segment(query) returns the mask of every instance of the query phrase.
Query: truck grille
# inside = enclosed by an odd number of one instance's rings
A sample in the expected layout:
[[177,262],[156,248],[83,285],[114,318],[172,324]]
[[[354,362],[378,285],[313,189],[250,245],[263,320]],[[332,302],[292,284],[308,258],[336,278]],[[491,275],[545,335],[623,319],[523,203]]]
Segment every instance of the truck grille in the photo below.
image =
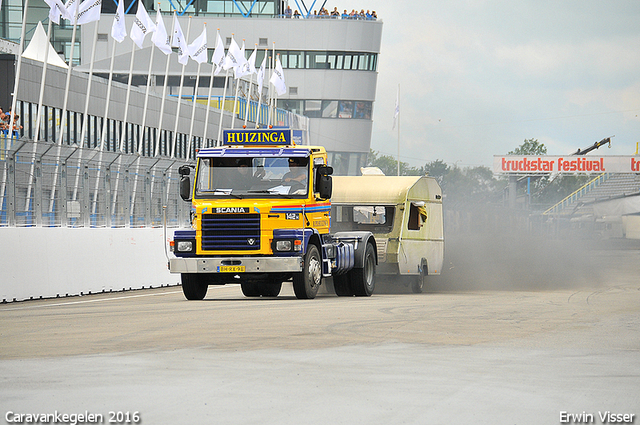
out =
[[202,218],[202,249],[206,251],[215,250],[260,250],[260,214],[204,214]]

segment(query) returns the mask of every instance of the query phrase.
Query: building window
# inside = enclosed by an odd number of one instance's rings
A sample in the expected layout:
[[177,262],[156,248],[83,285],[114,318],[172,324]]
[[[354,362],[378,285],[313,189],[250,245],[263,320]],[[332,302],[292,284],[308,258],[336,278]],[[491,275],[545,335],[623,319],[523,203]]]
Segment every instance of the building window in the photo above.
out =
[[310,118],[321,118],[321,100],[305,100],[304,103],[304,115]]
[[322,102],[322,118],[337,118],[338,101],[329,101],[325,100],[323,101]]
[[360,119],[366,119],[370,120],[372,116],[372,103],[370,102],[356,102],[356,109],[355,118]]
[[361,167],[365,166],[366,162],[366,154],[357,152],[328,152],[328,164],[334,168],[334,175],[359,175]]
[[[349,70],[376,71],[377,61],[377,54],[371,53],[338,52],[334,51],[329,52],[319,51],[277,51],[281,56],[282,65],[284,69],[324,69]],[[262,56],[259,56],[257,62],[259,62]]]
[[278,99],[278,107],[297,114],[302,115],[303,113],[303,101],[299,100],[283,99]]
[[[304,115],[310,118],[328,118],[351,119],[361,119],[372,120],[372,102],[368,101],[336,100],[296,100],[299,104],[295,105],[302,110],[302,103],[304,103]],[[283,100],[279,100],[278,105],[285,109],[293,111],[287,107]]]
[[353,101],[341,101],[339,111],[338,118],[353,118],[354,103]]

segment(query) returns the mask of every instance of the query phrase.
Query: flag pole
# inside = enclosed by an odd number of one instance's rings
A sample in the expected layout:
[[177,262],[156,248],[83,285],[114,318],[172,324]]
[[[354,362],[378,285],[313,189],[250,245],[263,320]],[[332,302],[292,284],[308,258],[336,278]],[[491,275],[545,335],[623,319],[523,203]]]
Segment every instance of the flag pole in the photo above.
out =
[[[265,76],[263,71],[262,80],[262,84],[259,80],[258,83],[258,110],[256,122],[256,127],[254,128],[258,129],[260,125],[260,120],[262,116],[262,109],[261,105],[262,95],[262,90]],[[263,59],[263,63],[267,64],[266,63],[265,61],[268,57],[268,49],[265,49],[265,56]],[[262,70],[262,63],[261,65],[261,72]]]
[[397,97],[396,105],[397,125],[397,141],[398,139],[397,146],[397,175],[400,176],[400,121],[399,104],[400,84],[398,84]]
[[[225,83],[223,91],[223,95],[220,104],[220,117],[216,145],[220,145],[221,143],[222,128],[223,124],[224,110],[224,105],[226,98],[226,94],[228,83],[229,72],[229,68],[226,68]],[[232,40],[234,36],[232,32]]]
[[[175,119],[172,148],[171,157],[174,158],[176,153],[175,151],[177,146],[178,126],[180,119],[180,111],[185,70],[186,66],[184,63],[182,67],[180,83],[177,104]],[[188,26],[187,30],[186,39],[184,44],[188,44],[189,35],[190,35],[191,20],[191,16],[189,16]],[[177,14],[176,17],[177,20]]]
[[[101,165],[104,148],[107,128],[108,128],[108,114],[110,99],[115,53],[116,41],[114,38],[113,42],[111,54],[109,76],[108,80],[105,107],[105,111],[102,124],[99,149],[100,153],[98,161]],[[94,198],[92,212],[94,214],[96,213],[97,205],[97,200],[101,169],[99,165],[97,172],[96,184],[94,188]]]
[[66,117],[68,101],[68,97],[70,86],[70,81],[73,64],[75,39],[77,30],[77,20],[79,8],[77,4],[74,8],[74,18],[71,42],[71,52],[68,67],[64,93],[63,110],[61,118],[59,137],[58,144],[62,145],[64,132],[63,129],[67,124],[66,121]]
[[[271,104],[271,85],[270,81],[271,79],[271,75],[269,75],[267,97],[267,127],[271,127],[271,113],[272,115],[271,109],[272,105]],[[272,68],[272,61],[273,59],[270,55],[268,61],[268,66],[269,66],[267,74],[271,74]]]
[[[238,97],[240,83],[240,79],[242,75],[237,75],[242,73],[242,69],[238,70],[240,67],[240,61],[238,58],[238,68],[234,69],[235,80],[236,82],[236,87],[234,99],[232,116],[231,127],[233,130],[235,121],[236,113],[236,109]],[[243,46],[241,50],[243,55],[244,56],[245,43],[245,39],[243,39]],[[245,57],[241,59],[246,61]]]
[[141,123],[141,131],[142,133],[139,139],[138,150],[138,154],[141,155],[144,149],[145,129],[147,113],[148,101],[152,75],[151,76],[154,57],[154,46],[153,43],[150,47],[150,56],[148,72],[147,77],[147,82],[144,101],[142,122]]
[[[47,35],[47,48],[45,51],[41,81],[38,105],[38,110],[34,135],[34,142],[38,143],[43,111],[43,102],[44,90],[46,82],[46,77],[48,66],[48,57],[51,32],[53,24],[50,19],[48,24]],[[56,163],[56,172],[54,173],[51,194],[49,212],[53,212],[54,202],[57,183],[57,169],[59,165]],[[30,177],[27,193],[27,199],[30,199],[31,193],[31,189],[33,177]],[[33,172],[31,172],[29,176],[33,176]]]
[[143,115],[140,130],[141,134],[136,131],[139,135],[138,140],[138,147],[137,151],[138,157],[136,160],[136,167],[133,185],[133,189],[131,193],[130,210],[131,214],[133,214],[135,205],[138,181],[141,157],[144,148],[145,130],[147,112],[148,100],[151,83],[151,77],[154,55],[154,43],[150,47],[150,56],[147,78],[147,82],[143,107]]
[[[24,7],[20,41],[19,44],[15,78],[11,110],[12,114],[13,114],[17,105],[17,99],[19,84],[23,50],[26,27],[26,18],[29,0],[24,0]],[[7,161],[4,161],[3,166],[3,171],[2,182],[0,185],[0,208],[4,202],[5,191],[7,178]],[[47,60],[45,52],[45,64]],[[37,144],[37,134],[35,141]],[[49,25],[51,25],[51,21],[49,21]],[[10,132],[13,136],[13,131]],[[47,48],[46,52],[48,52]]]
[[[132,46],[127,88],[125,99],[125,107],[122,125],[119,136],[119,145],[118,149],[122,155],[124,152],[124,142],[125,144],[124,136],[127,132],[127,122],[132,78],[136,47],[136,43],[132,39]],[[122,157],[121,154],[118,158],[118,172],[116,175],[115,187],[113,193],[112,206],[111,211],[115,211],[117,199],[120,176],[120,170]],[[130,227],[130,218],[126,217],[125,220],[125,226]]]
[[201,65],[201,63],[198,63],[197,68],[197,72],[196,79],[192,101],[192,111],[190,123],[190,128],[189,132],[188,145],[187,160],[191,159],[191,150],[193,134],[193,127],[195,118],[195,114],[197,101],[197,96],[199,81],[199,76]]
[[[12,97],[11,111],[12,115],[11,120],[11,126],[13,126],[13,115],[17,106],[17,98],[19,85],[23,51],[25,34],[26,32],[26,17],[28,8],[28,4],[29,0],[24,0],[24,10],[21,30],[21,34],[18,52],[18,55],[16,67],[16,73],[14,82],[13,99]],[[45,65],[47,61],[47,54],[49,49],[46,49],[45,56]],[[0,195],[4,196],[4,189],[0,194]],[[49,29],[52,22],[49,19]],[[13,134],[13,128],[11,128],[11,134]],[[37,143],[37,135],[35,140]],[[4,178],[3,183],[4,185]]]
[[[164,109],[165,105],[166,93],[168,85],[168,78],[171,55],[172,54],[168,54],[166,60],[165,71],[162,94],[160,112],[159,111],[158,134],[157,141],[154,156],[158,156],[161,143],[162,133],[162,127],[164,115]],[[175,20],[172,20],[172,27],[171,34],[173,35],[175,28]]]
[[[250,101],[250,97],[253,80],[253,76],[254,72],[251,72],[250,83],[249,81],[249,86],[246,97],[247,101],[247,103],[245,111],[245,118],[243,128],[246,128],[248,120]],[[257,52],[257,42],[255,45],[254,52],[253,54],[255,55],[255,52]],[[253,65],[254,71],[255,69],[255,62]],[[254,60],[255,60],[255,56],[254,56]]]
[[161,101],[161,105],[159,114],[158,131],[157,129],[158,134],[156,146],[154,153],[154,156],[158,156],[161,143],[162,133],[162,127],[164,115],[164,111],[166,94],[168,83],[168,78],[169,70],[171,55],[167,55],[164,78],[163,88]]
[[[81,133],[80,140],[80,147],[84,147],[84,141],[89,120],[88,111],[91,89],[96,47],[97,43],[98,29],[98,22],[96,22],[92,45],[92,50],[90,62],[90,68],[88,76],[87,88]],[[78,161],[78,172],[75,179],[74,185],[73,200],[76,200],[78,191],[80,175],[82,155],[82,151],[81,149]],[[89,147],[89,143],[87,143],[87,147]]]
[[[197,100],[201,64],[200,60],[196,60],[198,63],[197,70],[196,79],[192,101],[192,110],[190,126],[188,142],[187,160],[191,159],[191,151],[193,134],[193,130]],[[205,40],[205,44],[202,48],[206,47],[208,40]],[[204,31],[206,31],[206,22],[204,22]]]
[[[43,105],[44,87],[46,80],[46,75],[48,66],[48,54],[50,49],[48,47],[45,51],[42,74],[41,77],[41,83],[39,96],[38,109],[35,131],[34,136],[34,141],[38,142],[41,123],[43,111]],[[52,22],[49,20],[47,32],[47,42],[49,46],[50,41]]]
[[[88,114],[89,103],[91,90],[96,48],[97,44],[98,30],[98,22],[95,22],[95,28],[93,40],[92,45],[92,50],[90,62],[90,68],[88,76],[87,89],[84,112],[84,116],[80,140],[83,146],[86,133],[89,119]],[[86,144],[89,145],[89,143]]]
[[221,143],[222,128],[223,124],[224,109],[224,105],[226,98],[226,94],[228,83],[229,73],[229,69],[227,69],[226,72],[225,79],[225,83],[223,91],[223,94],[220,103],[220,117],[216,145],[220,145]]
[[[63,108],[60,119],[58,146],[56,157],[56,168],[54,175],[52,186],[50,208],[52,209],[54,204],[58,173],[60,156],[64,133],[64,129],[67,124],[66,119],[68,99],[68,95],[70,86],[70,80],[73,64],[75,39],[77,30],[77,22],[79,7],[77,3],[73,5],[76,0],[72,0],[68,5],[73,7],[73,26],[71,42],[71,52],[68,64],[67,75],[64,92]],[[74,188],[74,195],[73,200],[76,200],[77,192],[77,184]],[[30,193],[27,198],[27,202],[29,201]],[[78,175],[80,172],[80,168],[78,168]]]
[[[218,47],[218,41],[220,38],[219,32],[220,30],[218,27],[216,35],[216,46],[214,50],[214,57],[212,57],[212,65],[210,79],[208,94],[207,99],[207,109],[206,109],[204,126],[203,135],[203,139],[206,147],[208,147],[207,138],[208,127],[209,117],[211,107],[210,103],[211,99],[214,80],[215,75],[218,68],[220,66],[219,63],[215,63],[215,51]],[[224,50],[223,53],[222,60],[224,60]]]
[[[121,43],[114,36],[112,27],[112,35],[113,40],[110,63],[109,78],[108,80],[104,115],[100,140],[100,152],[99,163],[102,164],[102,157],[104,149],[107,129],[108,127],[108,115],[110,100],[113,78],[113,72],[116,48],[116,42]],[[94,191],[94,205],[93,212],[95,215],[97,206],[96,202],[98,194],[100,172],[101,168],[99,166]],[[110,207],[107,212],[106,223],[107,227],[111,227],[111,211]],[[124,19],[124,16],[121,16],[118,11],[114,18],[114,25],[120,19]],[[105,205],[109,205],[111,203],[111,199],[105,199]],[[124,4],[122,2],[125,0],[119,0],[118,8],[121,3],[123,8]],[[114,142],[116,137],[114,133]]]
[[[270,108],[273,110],[271,115],[271,119],[269,123],[271,128],[273,126],[273,122],[275,113],[275,106],[274,102],[275,95],[274,93],[270,91],[271,95],[270,98]],[[275,45],[275,41],[273,42],[272,55],[272,59],[271,57],[272,63],[270,79],[271,80],[273,73],[275,69],[276,60]],[[271,91],[271,83],[270,85],[270,89]]]

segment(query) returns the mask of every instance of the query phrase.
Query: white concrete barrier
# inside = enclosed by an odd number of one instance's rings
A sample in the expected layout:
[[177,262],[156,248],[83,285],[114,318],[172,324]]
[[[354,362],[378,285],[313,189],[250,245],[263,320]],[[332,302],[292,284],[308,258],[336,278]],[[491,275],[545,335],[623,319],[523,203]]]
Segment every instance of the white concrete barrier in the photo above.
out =
[[[156,287],[179,284],[181,276],[169,273],[164,250],[163,228],[0,228],[0,300],[5,302],[52,297]],[[174,233],[172,228],[167,231],[168,238]]]

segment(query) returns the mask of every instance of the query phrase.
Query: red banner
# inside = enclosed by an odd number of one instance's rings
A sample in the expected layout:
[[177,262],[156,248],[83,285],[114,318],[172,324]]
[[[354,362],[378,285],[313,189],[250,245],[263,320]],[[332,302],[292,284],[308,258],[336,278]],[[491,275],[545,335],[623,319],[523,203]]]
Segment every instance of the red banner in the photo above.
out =
[[494,156],[494,163],[493,172],[499,174],[534,174],[557,173],[583,173],[587,174],[594,173],[636,173],[640,172],[640,155],[636,156],[581,156],[577,155],[573,156],[531,156],[508,155],[504,156]]

